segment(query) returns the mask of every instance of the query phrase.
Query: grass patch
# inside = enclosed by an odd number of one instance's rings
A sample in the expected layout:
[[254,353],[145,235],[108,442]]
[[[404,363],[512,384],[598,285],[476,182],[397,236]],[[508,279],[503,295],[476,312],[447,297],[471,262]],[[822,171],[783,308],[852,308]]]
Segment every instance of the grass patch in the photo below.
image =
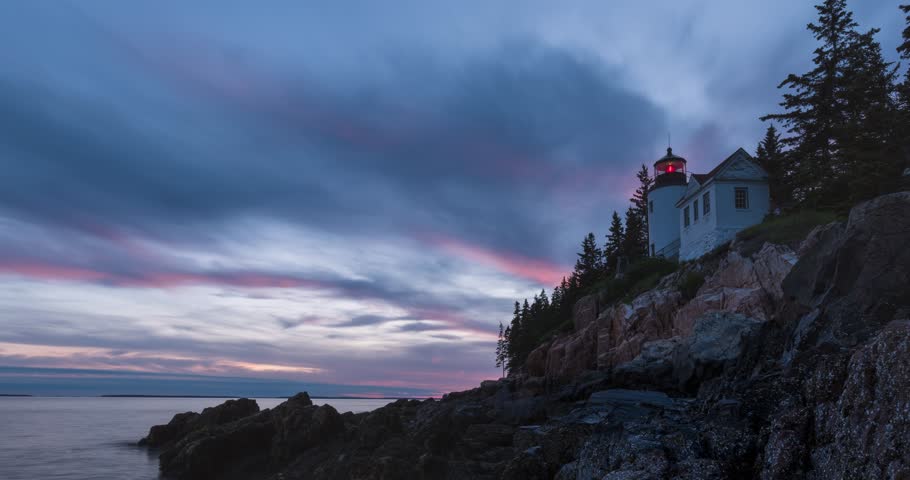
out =
[[805,238],[816,226],[830,223],[839,219],[837,213],[830,211],[806,210],[782,216],[769,216],[761,223],[745,229],[736,234],[740,245],[739,249],[744,256],[749,256],[759,251],[765,242],[794,246]]

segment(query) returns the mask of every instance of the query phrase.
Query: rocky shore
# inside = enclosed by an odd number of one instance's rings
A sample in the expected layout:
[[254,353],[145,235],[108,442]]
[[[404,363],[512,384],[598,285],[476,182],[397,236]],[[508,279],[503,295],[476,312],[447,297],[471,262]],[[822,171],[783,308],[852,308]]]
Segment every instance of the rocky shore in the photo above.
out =
[[[260,411],[254,400],[240,399],[198,413],[178,413],[168,425],[154,426],[140,444],[160,450],[160,469],[167,476],[180,479],[673,479],[910,478],[910,191],[876,198],[853,208],[847,221],[818,227],[799,245],[764,244],[757,252],[736,243],[661,280],[658,286],[627,303],[602,304],[597,294],[581,299],[574,308],[574,331],[543,344],[530,355],[525,372],[435,400],[402,400],[365,414],[339,413],[329,406],[315,406],[304,392],[273,409]],[[693,295],[680,290],[680,278],[695,272],[706,280]]]

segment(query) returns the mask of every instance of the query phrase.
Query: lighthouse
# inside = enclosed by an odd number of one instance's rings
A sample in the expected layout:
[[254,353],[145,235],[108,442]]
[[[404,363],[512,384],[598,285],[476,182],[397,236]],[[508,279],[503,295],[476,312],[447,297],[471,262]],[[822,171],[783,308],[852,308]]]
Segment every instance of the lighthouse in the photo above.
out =
[[651,256],[661,256],[669,258],[674,258],[678,257],[680,246],[680,233],[679,210],[676,205],[687,189],[686,159],[674,154],[668,146],[666,155],[657,160],[654,164],[654,183],[648,193],[648,210],[649,252]]

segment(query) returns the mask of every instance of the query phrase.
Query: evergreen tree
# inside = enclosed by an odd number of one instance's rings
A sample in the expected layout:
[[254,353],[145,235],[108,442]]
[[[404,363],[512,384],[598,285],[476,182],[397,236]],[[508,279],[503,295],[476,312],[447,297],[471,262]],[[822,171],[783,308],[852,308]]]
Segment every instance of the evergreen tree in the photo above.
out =
[[561,297],[560,310],[564,312],[570,312],[574,298],[575,292],[571,289],[570,284],[566,277],[563,277],[560,285]]
[[[896,50],[901,54],[901,58],[910,59],[910,4],[906,5],[902,5],[898,8],[906,15],[905,20],[907,25],[903,31],[902,36],[903,40],[902,44]],[[909,69],[906,74],[910,78],[910,70]]]
[[880,44],[874,38],[880,29],[871,29],[864,33],[854,33],[850,47],[847,51],[844,92],[846,112],[842,138],[843,165],[840,169],[845,173],[833,187],[839,191],[849,191],[849,204],[896,190],[899,185],[902,163],[898,127],[900,123],[896,92],[897,67],[883,58]]
[[505,342],[504,327],[501,321],[499,324],[499,330],[495,356],[496,363],[496,367],[502,369],[502,375],[504,378],[505,374],[506,365],[505,356],[506,349]]
[[[550,299],[550,307],[552,312],[555,317],[559,317],[561,313],[562,309],[562,298],[563,294],[561,285],[557,285],[553,290]],[[565,279],[562,280],[565,282]]]
[[[903,128],[898,132],[901,137],[903,163],[904,168],[910,168],[910,68],[905,73],[904,81],[899,86],[900,113],[901,119],[899,125]],[[910,5],[901,5],[900,8],[905,15],[906,26],[903,32],[903,42],[897,49],[902,59],[910,61]]]
[[522,332],[522,311],[519,303],[517,300],[514,304],[513,318],[510,325],[507,329],[507,339],[508,350],[507,355],[510,371],[514,367],[520,365]]
[[550,301],[544,289],[542,289],[538,297],[538,301],[540,305],[540,311],[543,312],[549,311],[550,305]]
[[511,326],[506,326],[503,336],[504,349],[503,354],[503,366],[504,370],[511,372],[511,359],[513,358],[512,349],[512,333]]
[[642,239],[642,220],[638,212],[634,206],[630,206],[626,211],[625,220],[625,234],[623,238],[622,249],[623,254],[631,259],[647,255],[646,239]]
[[573,276],[577,279],[578,285],[580,289],[585,289],[596,283],[600,276],[603,269],[603,253],[597,244],[595,234],[589,233],[582,242],[582,250],[578,255]]
[[641,239],[643,251],[647,252],[649,243],[648,218],[648,193],[653,184],[653,180],[650,176],[646,166],[642,164],[640,169],[636,175],[639,182],[639,186],[635,191],[632,198],[630,200],[640,220],[640,231],[636,236]]
[[621,219],[615,210],[612,215],[611,225],[604,250],[606,269],[610,271],[616,268],[616,259],[623,255],[623,244],[625,236],[625,231]]
[[822,188],[832,183],[832,177],[839,163],[838,139],[838,126],[843,124],[844,101],[843,97],[846,54],[852,32],[857,25],[853,20],[852,13],[846,10],[845,0],[827,0],[816,8],[819,14],[818,23],[810,23],[807,27],[821,44],[816,50],[813,59],[814,69],[802,75],[790,74],[777,88],[787,87],[791,91],[784,94],[781,104],[786,113],[765,115],[761,120],[777,120],[787,127],[788,136],[780,140],[783,144],[791,148],[792,154],[787,156],[788,164],[784,168],[793,173],[795,188],[794,195],[800,200],[809,199],[816,202],[827,193]]
[[782,168],[792,181],[794,199],[815,205],[836,206],[888,190],[893,183],[896,141],[894,124],[899,123],[891,97],[895,70],[882,59],[879,45],[874,39],[876,29],[860,34],[851,12],[847,10],[845,0],[826,0],[816,7],[820,18],[807,26],[820,44],[813,57],[814,69],[802,75],[790,74],[778,87],[789,89],[780,105],[786,109],[785,113],[766,115],[761,120],[778,120],[786,127],[788,136],[779,141],[788,148]]
[[575,274],[571,274],[569,278],[568,287],[568,294],[564,298],[564,303],[565,311],[571,312],[575,301],[580,297],[580,290],[579,285],[578,278]]
[[789,202],[789,186],[790,180],[784,167],[785,160],[780,141],[780,136],[773,124],[767,127],[765,136],[759,143],[756,150],[756,161],[769,173],[769,185],[771,201],[773,205],[778,206],[787,205]]

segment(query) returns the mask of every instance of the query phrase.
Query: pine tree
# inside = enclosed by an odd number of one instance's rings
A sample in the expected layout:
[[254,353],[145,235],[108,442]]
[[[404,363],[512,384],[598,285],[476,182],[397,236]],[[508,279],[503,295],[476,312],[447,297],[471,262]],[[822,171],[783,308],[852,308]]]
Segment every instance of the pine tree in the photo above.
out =
[[504,370],[511,372],[511,359],[513,358],[512,349],[512,331],[511,326],[506,326],[503,336],[504,347],[503,354],[503,366]]
[[[553,315],[557,317],[561,314],[562,308],[563,294],[561,285],[557,285],[553,290],[550,298],[551,304],[550,304]],[[562,282],[565,282],[564,278]]]
[[625,234],[623,238],[622,249],[623,254],[631,259],[638,258],[647,254],[646,240],[642,238],[642,220],[638,212],[634,206],[630,206],[626,211],[625,220]]
[[615,210],[612,215],[611,225],[605,246],[604,253],[606,268],[611,271],[616,268],[616,262],[617,258],[623,255],[623,244],[625,236],[625,231],[621,219]]
[[578,258],[575,265],[574,276],[577,278],[579,289],[585,289],[597,282],[603,270],[603,253],[597,244],[595,234],[589,233],[582,242],[582,252],[578,253]]
[[[904,81],[899,86],[900,113],[901,119],[899,125],[903,127],[899,132],[901,139],[901,143],[904,168],[910,168],[910,68],[905,73]],[[903,42],[897,49],[902,59],[910,61],[910,4],[906,5],[901,5],[900,8],[905,15],[906,26],[903,32]]]
[[538,300],[540,305],[540,311],[543,312],[548,311],[550,307],[550,301],[545,290],[543,288],[538,296]]
[[495,356],[496,363],[496,367],[502,369],[502,376],[505,377],[505,371],[506,367],[505,354],[506,349],[505,344],[504,326],[501,321],[499,324],[499,330]]
[[844,0],[826,0],[816,8],[819,14],[818,23],[809,23],[808,28],[821,45],[815,51],[813,70],[800,76],[791,74],[778,86],[790,88],[782,103],[786,113],[766,115],[762,119],[778,120],[787,127],[788,136],[780,140],[788,149],[782,168],[792,180],[794,199],[814,205],[839,207],[893,189],[899,176],[897,171],[899,142],[896,125],[900,124],[893,98],[896,70],[882,58],[880,46],[874,39],[877,28],[861,34]]
[[[903,42],[896,50],[901,54],[901,58],[910,59],[910,4],[906,5],[902,5],[898,8],[906,15],[905,20],[907,25],[902,33]],[[910,70],[908,70],[906,74],[910,78]]]
[[641,168],[636,175],[639,182],[639,186],[635,191],[632,198],[630,200],[637,213],[640,220],[640,232],[636,235],[641,239],[643,251],[647,252],[649,241],[648,218],[648,194],[653,184],[653,180],[650,176],[646,166],[642,164]]
[[513,318],[510,325],[507,329],[507,355],[510,371],[512,367],[520,365],[520,361],[522,333],[522,311],[519,303],[517,300],[514,304]]
[[756,150],[756,161],[769,173],[769,187],[772,204],[776,206],[780,206],[789,204],[789,184],[791,180],[784,169],[785,161],[780,141],[780,136],[773,124],[767,127],[765,136],[759,143]]
[[574,301],[574,296],[576,293],[572,288],[569,281],[564,276],[560,285],[561,299],[560,310],[564,312],[570,312],[572,305]]
[[849,204],[896,190],[899,185],[902,163],[898,127],[900,123],[896,92],[897,67],[884,59],[880,45],[874,38],[880,29],[871,29],[864,33],[855,33],[847,53],[844,94],[846,110],[842,141],[843,164],[841,168],[844,172],[835,186],[838,191],[849,191]]
[[790,74],[777,88],[789,88],[780,105],[785,109],[786,113],[765,115],[762,120],[777,120],[787,127],[788,136],[780,141],[791,149],[792,154],[787,156],[788,163],[783,168],[793,173],[796,199],[817,202],[830,192],[825,189],[833,183],[842,159],[838,147],[840,138],[839,125],[844,124],[844,72],[847,59],[846,50],[850,46],[852,32],[857,25],[853,20],[852,13],[846,10],[845,0],[826,0],[823,4],[815,7],[819,14],[818,23],[810,23],[807,27],[821,44],[815,51],[813,61],[815,68],[801,76]]

